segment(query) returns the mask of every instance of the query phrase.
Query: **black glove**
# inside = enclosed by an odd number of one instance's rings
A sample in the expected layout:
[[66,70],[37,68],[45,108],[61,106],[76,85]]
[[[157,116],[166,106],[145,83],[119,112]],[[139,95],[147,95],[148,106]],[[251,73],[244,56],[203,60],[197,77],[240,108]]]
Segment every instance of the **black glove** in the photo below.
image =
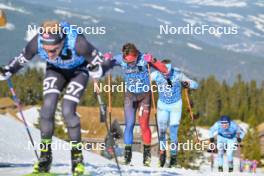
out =
[[242,143],[240,142],[242,141],[240,137],[238,137],[237,140],[238,143]]
[[174,86],[172,86],[172,82],[168,77],[167,81],[167,85],[168,84],[170,88]]
[[183,81],[181,82],[182,86],[182,87],[187,88],[189,88],[190,85],[188,81]]
[[4,81],[8,79],[12,76],[12,74],[10,70],[9,66],[3,66],[1,67],[0,68],[0,81]]
[[210,143],[214,143],[214,138],[210,138]]

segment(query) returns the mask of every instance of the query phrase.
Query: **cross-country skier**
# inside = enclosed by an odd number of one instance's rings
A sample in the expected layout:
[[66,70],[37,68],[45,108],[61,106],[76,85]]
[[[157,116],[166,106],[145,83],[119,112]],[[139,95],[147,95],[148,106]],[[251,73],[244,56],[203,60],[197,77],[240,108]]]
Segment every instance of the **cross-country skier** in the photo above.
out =
[[168,74],[166,66],[158,60],[154,58],[149,54],[144,54],[139,51],[134,44],[128,43],[123,46],[122,50],[122,54],[113,57],[110,61],[110,66],[120,66],[124,71],[124,78],[126,87],[124,108],[125,118],[125,130],[124,134],[125,152],[125,163],[130,164],[132,156],[133,132],[135,121],[136,114],[138,110],[138,118],[141,129],[142,136],[144,145],[143,159],[143,163],[145,166],[149,166],[151,161],[151,131],[149,127],[149,121],[151,105],[151,98],[150,83],[148,69],[148,64],[158,70],[164,74]]
[[212,143],[214,143],[214,136],[216,132],[217,134],[217,140],[218,160],[218,170],[219,172],[223,172],[223,160],[224,150],[226,150],[227,154],[228,162],[229,172],[233,172],[233,155],[234,151],[236,148],[236,142],[240,143],[243,138],[245,134],[243,130],[233,121],[231,120],[229,116],[223,115],[210,129],[209,135],[211,144]]
[[76,108],[86,87],[89,75],[95,78],[102,76],[102,68],[100,64],[103,58],[99,51],[85,39],[84,35],[80,34],[67,23],[66,22],[46,21],[42,24],[40,33],[35,36],[26,46],[20,55],[11,60],[9,64],[1,68],[0,80],[6,80],[16,73],[28,63],[37,54],[41,59],[47,63],[45,78],[43,82],[43,91],[44,101],[41,109],[40,118],[41,144],[41,152],[39,161],[34,166],[34,173],[44,173],[49,172],[52,161],[52,154],[51,145],[54,128],[54,116],[58,100],[64,88],[66,89],[65,93],[63,97],[62,112],[64,118],[67,125],[68,132],[72,147],[71,151],[72,169],[73,175],[84,174],[84,165],[81,144],[80,120],[76,112]]
[[[157,108],[158,130],[159,128],[160,154],[159,163],[160,167],[164,166],[166,162],[166,149],[170,149],[170,163],[169,167],[176,167],[177,161],[177,147],[178,139],[177,135],[182,113],[182,88],[186,88],[197,89],[198,87],[198,83],[188,78],[182,71],[177,68],[173,68],[170,60],[163,60],[162,63],[166,64],[169,71],[169,75],[165,75],[161,73],[156,71],[151,73],[151,79],[156,82],[158,89],[159,96]],[[167,147],[166,142],[166,133],[168,126],[170,130],[170,147]]]

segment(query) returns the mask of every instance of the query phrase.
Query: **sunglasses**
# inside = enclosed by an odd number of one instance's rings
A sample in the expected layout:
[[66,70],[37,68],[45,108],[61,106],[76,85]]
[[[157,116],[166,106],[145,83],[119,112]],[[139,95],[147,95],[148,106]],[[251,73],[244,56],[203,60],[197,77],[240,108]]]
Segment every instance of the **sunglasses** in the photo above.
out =
[[53,49],[48,50],[50,49],[46,49],[44,50],[48,53],[52,53],[52,54],[57,52],[60,48],[61,47],[58,47]]
[[134,55],[129,54],[128,55],[124,55],[123,57],[126,61],[127,62],[129,63],[134,62],[136,61],[138,56],[133,54]]

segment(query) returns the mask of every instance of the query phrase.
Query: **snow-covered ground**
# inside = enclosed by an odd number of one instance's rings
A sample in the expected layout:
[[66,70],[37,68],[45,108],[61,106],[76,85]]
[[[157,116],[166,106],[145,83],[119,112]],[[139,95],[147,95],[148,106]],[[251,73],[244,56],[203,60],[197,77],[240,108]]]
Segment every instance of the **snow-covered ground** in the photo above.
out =
[[[28,148],[28,139],[25,128],[22,123],[7,115],[0,115],[0,175],[9,176],[17,176],[29,173],[32,171],[32,164],[36,161],[33,150]],[[218,173],[211,172],[210,164],[207,162],[201,166],[201,168],[199,171],[183,169],[183,168],[172,169],[166,168],[158,168],[158,157],[152,157],[152,163],[151,167],[142,167],[142,154],[137,152],[133,152],[133,157],[132,162],[133,166],[121,166],[122,171],[123,175],[136,176],[150,175],[157,176],[164,175],[162,176],[177,175],[219,175]],[[89,151],[85,151],[84,154],[86,169],[86,171],[91,173],[93,175],[109,176],[113,176],[118,175],[118,172],[115,163]],[[61,173],[65,175],[65,173],[70,172],[70,151],[62,150],[53,150],[53,158],[52,172]],[[39,130],[34,128],[30,128],[33,137],[36,143],[38,143],[40,139],[40,134]],[[53,138],[53,143],[56,143],[62,146],[69,146],[69,144],[57,138]],[[242,174],[236,171],[232,174],[226,173],[220,174],[223,175],[232,175],[236,176],[241,175],[251,175],[247,173]],[[238,163],[238,161],[236,158],[234,163]],[[234,168],[238,168],[237,164],[236,164]],[[263,175],[259,173],[258,175]]]

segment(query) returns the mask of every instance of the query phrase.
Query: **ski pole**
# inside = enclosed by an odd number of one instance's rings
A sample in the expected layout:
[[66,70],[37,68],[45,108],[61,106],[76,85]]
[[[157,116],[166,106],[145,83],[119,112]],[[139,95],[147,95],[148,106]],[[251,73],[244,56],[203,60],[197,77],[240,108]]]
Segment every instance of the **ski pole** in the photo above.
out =
[[[239,143],[238,144],[238,150],[239,164],[239,171],[241,172],[242,171],[242,167],[241,154],[241,147]],[[240,138],[240,134],[238,131],[237,136],[239,138]]]
[[111,74],[109,74],[108,77],[108,84],[110,88],[108,95],[109,98],[108,99],[109,103],[108,101],[109,106],[108,110],[109,114],[109,127],[111,130],[112,116],[112,108],[111,104],[112,100],[111,95]]
[[[114,143],[111,147],[113,148],[113,151],[115,160],[119,173],[120,176],[122,176],[121,168],[120,168],[116,153],[116,152],[114,148],[114,144],[115,145]],[[97,98],[100,108],[100,110],[102,110],[101,106],[105,104],[103,102],[101,96],[98,89],[96,87],[96,91],[95,91]],[[107,118],[105,118],[105,124],[107,131],[108,134],[110,134],[110,138],[113,139],[112,133],[111,132],[108,126],[107,122]],[[96,84],[97,86],[97,81],[98,80],[94,79],[93,78],[94,86],[97,87]],[[100,112],[102,113],[106,115],[106,112]]]
[[155,101],[155,97],[153,92],[152,89],[153,85],[152,87],[151,75],[150,70],[150,66],[148,63],[148,73],[150,85],[151,88],[150,88],[152,96],[152,102],[155,116],[155,120],[157,133],[158,141],[159,149],[160,147],[160,141],[159,130],[157,117],[157,113]]
[[27,123],[25,119],[24,114],[22,110],[22,109],[19,99],[18,99],[13,86],[11,79],[9,79],[7,80],[8,86],[12,95],[12,97],[14,101],[16,106],[19,111],[20,116],[22,117],[23,123],[25,127],[30,140],[32,147],[33,145],[35,155],[39,161],[39,157],[36,149],[35,148],[34,140],[33,139]]
[[189,112],[193,125],[195,131],[196,137],[197,142],[200,143],[199,137],[198,134],[196,127],[196,125],[194,121],[194,117],[190,101],[189,96],[188,89],[186,88],[185,87],[184,91],[188,107]]
[[211,171],[213,171],[214,165],[214,150],[211,150]]

